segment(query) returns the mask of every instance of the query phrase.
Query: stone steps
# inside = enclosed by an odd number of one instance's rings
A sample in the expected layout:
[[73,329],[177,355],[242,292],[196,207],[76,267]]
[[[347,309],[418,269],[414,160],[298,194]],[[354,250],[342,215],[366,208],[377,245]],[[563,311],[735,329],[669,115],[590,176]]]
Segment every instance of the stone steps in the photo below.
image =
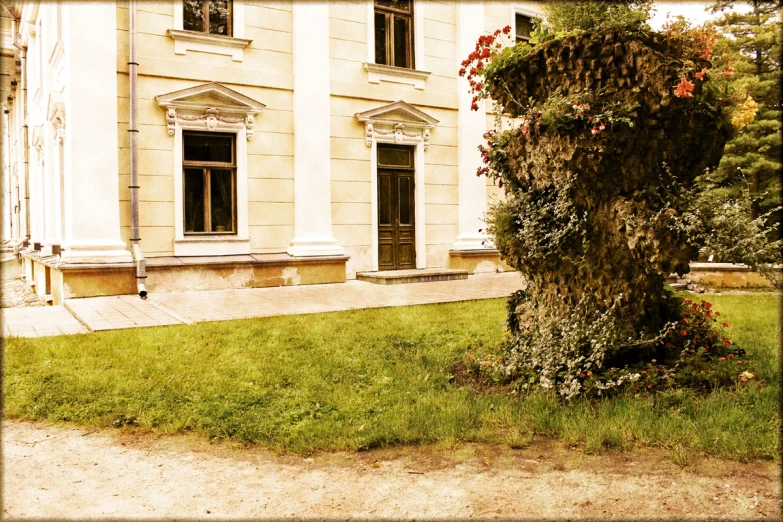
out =
[[357,279],[363,281],[378,284],[400,284],[439,281],[445,281],[467,279],[469,274],[467,270],[447,269],[414,269],[412,270],[402,270],[371,272],[362,272],[356,274]]

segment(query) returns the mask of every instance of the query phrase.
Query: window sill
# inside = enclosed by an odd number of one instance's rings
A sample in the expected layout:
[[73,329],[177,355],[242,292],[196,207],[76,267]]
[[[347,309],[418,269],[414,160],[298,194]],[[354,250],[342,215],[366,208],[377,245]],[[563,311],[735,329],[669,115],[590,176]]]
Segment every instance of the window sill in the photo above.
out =
[[252,40],[192,31],[169,29],[168,33],[175,43],[175,54],[185,54],[190,50],[232,56],[233,61],[242,61],[244,48],[250,44]]
[[364,62],[363,65],[368,74],[368,79],[369,83],[379,83],[382,81],[411,85],[417,89],[422,90],[425,88],[425,83],[427,78],[431,73],[429,72],[378,64]]
[[250,239],[233,236],[214,236],[196,237],[188,236],[183,239],[178,239],[174,241],[174,256],[202,256],[225,255],[235,255],[250,254]]

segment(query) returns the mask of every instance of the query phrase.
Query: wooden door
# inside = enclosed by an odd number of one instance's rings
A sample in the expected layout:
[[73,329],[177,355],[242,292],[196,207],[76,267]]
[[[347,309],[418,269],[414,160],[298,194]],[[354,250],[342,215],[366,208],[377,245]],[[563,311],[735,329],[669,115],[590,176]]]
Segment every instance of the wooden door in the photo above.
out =
[[[378,226],[379,270],[416,269],[415,240],[415,211],[414,188],[414,172],[412,166],[412,151],[408,148],[399,148],[395,150],[388,146],[382,148],[379,145],[378,189]],[[394,168],[385,167],[382,158],[388,163],[397,163]]]

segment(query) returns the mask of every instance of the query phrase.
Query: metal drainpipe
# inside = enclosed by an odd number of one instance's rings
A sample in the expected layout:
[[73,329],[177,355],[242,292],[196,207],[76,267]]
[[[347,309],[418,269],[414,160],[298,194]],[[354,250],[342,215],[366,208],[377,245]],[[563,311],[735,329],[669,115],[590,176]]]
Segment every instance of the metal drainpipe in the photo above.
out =
[[130,34],[129,81],[130,115],[129,131],[130,159],[130,180],[129,187],[130,193],[131,231],[130,238],[133,256],[136,268],[136,277],[138,294],[142,299],[146,299],[147,291],[145,286],[146,272],[146,262],[140,246],[138,192],[139,188],[138,171],[138,138],[137,117],[138,112],[137,69],[138,65],[137,56],[138,39],[137,26],[137,9],[136,0],[131,0],[129,4]]
[[25,182],[25,242],[29,242],[31,236],[30,229],[31,231],[30,191],[29,186],[30,182],[29,169],[29,145],[28,140],[29,136],[27,120],[28,120],[27,89],[26,48],[18,45],[20,51],[21,73],[20,83],[22,95],[22,116],[23,120],[22,133],[23,167],[23,174]]

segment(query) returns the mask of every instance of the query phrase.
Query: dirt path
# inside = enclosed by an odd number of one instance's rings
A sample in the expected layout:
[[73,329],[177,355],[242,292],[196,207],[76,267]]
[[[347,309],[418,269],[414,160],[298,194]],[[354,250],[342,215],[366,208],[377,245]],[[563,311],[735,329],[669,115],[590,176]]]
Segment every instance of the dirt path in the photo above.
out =
[[194,437],[162,437],[104,430],[97,431],[6,420],[3,426],[3,517],[105,518],[175,517],[182,518],[243,517],[493,518],[667,517],[779,519],[780,486],[778,464],[767,462],[746,464],[701,457],[684,470],[675,467],[660,450],[592,456],[539,443],[522,450],[483,445],[461,445],[457,448],[427,449],[402,448],[354,454],[326,454],[310,458],[272,455],[262,450],[234,448],[210,443]]

